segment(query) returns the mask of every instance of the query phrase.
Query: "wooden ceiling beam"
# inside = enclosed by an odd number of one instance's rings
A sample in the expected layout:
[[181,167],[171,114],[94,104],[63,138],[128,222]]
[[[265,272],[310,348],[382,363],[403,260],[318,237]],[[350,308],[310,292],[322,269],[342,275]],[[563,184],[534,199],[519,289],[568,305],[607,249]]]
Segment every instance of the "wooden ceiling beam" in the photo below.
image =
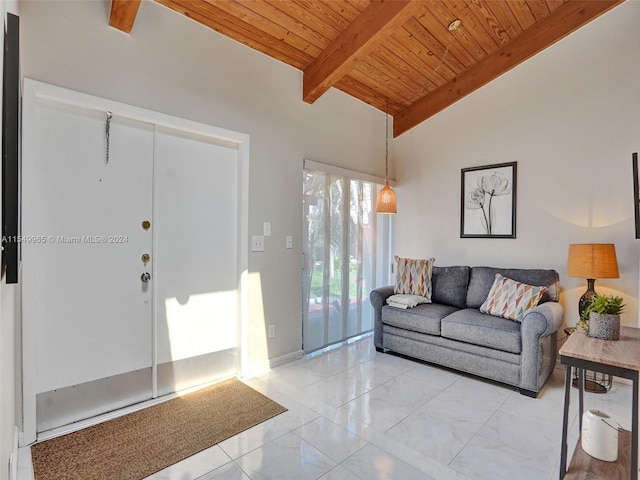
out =
[[624,1],[625,0],[571,0],[561,6],[496,51],[463,72],[443,86],[418,100],[411,106],[394,116],[393,127],[393,136],[396,137],[412,128],[518,65]]
[[417,9],[422,7],[423,0],[397,0],[393,1],[374,1],[303,71],[303,100],[308,103],[312,103],[352,70],[359,61],[374,49],[386,38],[394,32],[395,28],[405,23]]
[[109,25],[126,33],[131,33],[135,19],[137,15],[141,0],[112,0]]

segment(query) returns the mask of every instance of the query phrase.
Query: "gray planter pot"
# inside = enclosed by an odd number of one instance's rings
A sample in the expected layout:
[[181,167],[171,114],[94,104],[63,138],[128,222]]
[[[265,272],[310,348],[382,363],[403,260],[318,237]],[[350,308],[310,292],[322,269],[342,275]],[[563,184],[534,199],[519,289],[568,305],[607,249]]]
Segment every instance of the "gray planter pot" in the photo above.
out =
[[620,315],[599,314],[591,311],[589,321],[589,336],[596,338],[607,340],[618,340],[620,335]]

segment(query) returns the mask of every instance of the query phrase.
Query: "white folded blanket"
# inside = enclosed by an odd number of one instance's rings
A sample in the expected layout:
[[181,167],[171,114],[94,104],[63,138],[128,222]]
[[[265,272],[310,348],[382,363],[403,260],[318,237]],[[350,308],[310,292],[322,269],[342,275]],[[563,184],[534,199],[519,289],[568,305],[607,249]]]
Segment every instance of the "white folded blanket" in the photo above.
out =
[[412,308],[419,304],[424,303],[430,303],[430,300],[425,297],[417,295],[407,294],[396,294],[387,298],[387,304],[390,306],[403,309]]

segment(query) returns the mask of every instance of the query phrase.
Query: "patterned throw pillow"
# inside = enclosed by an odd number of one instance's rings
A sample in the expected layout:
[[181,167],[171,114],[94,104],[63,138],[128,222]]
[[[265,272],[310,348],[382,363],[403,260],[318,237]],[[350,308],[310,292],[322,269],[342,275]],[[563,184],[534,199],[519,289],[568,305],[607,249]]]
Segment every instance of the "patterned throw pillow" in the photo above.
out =
[[491,288],[487,298],[480,308],[481,312],[521,322],[528,311],[536,307],[547,289],[545,286],[534,286],[518,282],[496,273],[494,282]]
[[434,258],[428,260],[422,259],[411,259],[395,256],[394,258],[396,265],[395,273],[396,271],[394,290],[394,294],[410,294],[424,296],[430,303],[431,299],[432,289],[431,280]]

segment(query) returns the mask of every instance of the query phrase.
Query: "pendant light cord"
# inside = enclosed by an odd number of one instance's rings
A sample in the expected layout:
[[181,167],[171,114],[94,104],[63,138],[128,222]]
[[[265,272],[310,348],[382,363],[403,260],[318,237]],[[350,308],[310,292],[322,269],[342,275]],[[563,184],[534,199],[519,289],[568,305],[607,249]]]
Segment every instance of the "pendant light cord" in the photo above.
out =
[[[447,28],[450,33],[451,31],[451,38],[437,64],[433,70],[431,76],[434,77],[437,72],[443,64],[450,50],[450,49],[457,40],[456,33],[462,22],[460,20],[456,19],[449,24]],[[413,104],[417,99],[422,97],[424,93],[428,90],[428,86],[426,82],[411,99],[407,102],[402,102],[405,103]]]
[[388,183],[388,162],[389,140],[389,100],[387,96],[387,101],[385,118],[386,122],[385,149],[385,182]]

